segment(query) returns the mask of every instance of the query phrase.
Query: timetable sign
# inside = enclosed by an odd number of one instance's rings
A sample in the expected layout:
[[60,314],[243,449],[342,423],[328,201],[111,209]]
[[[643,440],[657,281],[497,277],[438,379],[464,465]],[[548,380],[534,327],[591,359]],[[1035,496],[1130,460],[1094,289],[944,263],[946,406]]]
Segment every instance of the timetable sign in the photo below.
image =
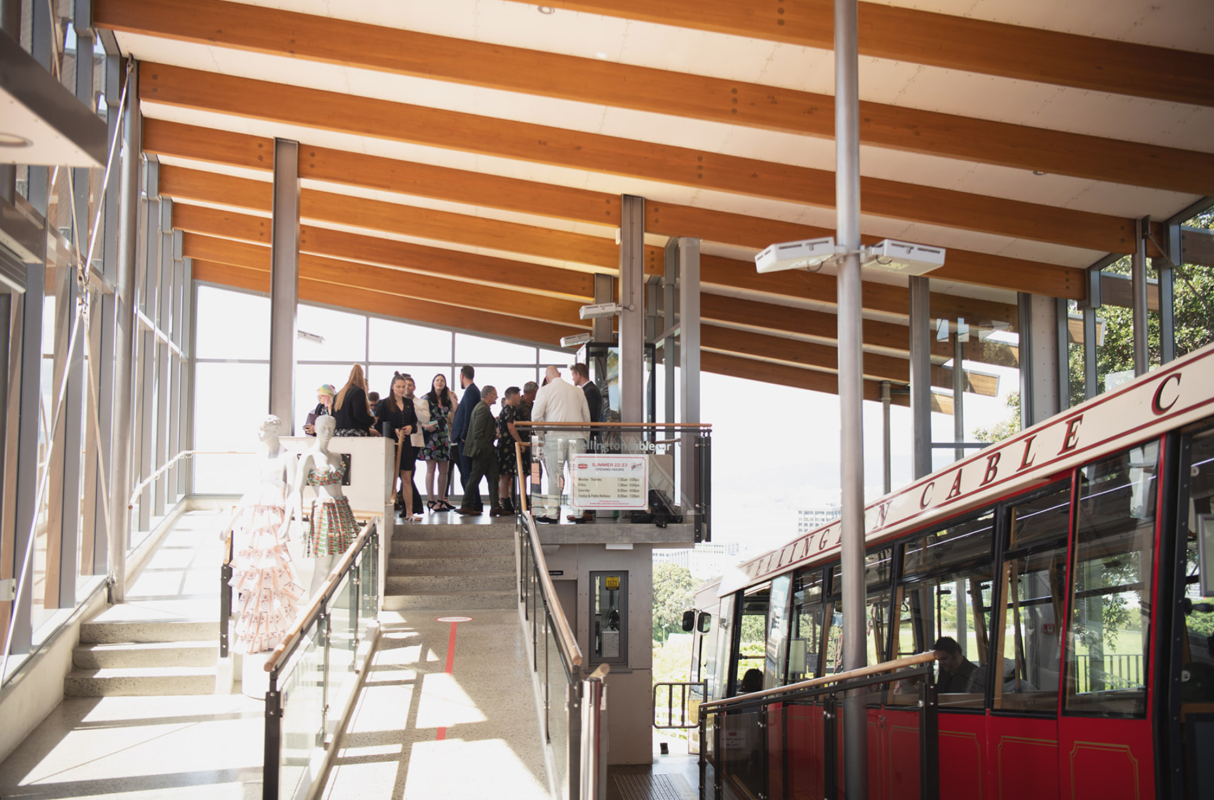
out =
[[581,509],[625,509],[642,510],[647,508],[648,470],[648,456],[623,454],[615,455],[582,455],[574,456],[572,466],[572,505]]

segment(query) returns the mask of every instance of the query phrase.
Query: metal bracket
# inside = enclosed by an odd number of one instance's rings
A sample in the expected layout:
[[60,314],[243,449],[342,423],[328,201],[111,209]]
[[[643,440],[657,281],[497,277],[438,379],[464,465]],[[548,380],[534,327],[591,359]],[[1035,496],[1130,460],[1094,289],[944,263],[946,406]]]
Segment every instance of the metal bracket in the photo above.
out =
[[14,578],[0,580],[0,602],[11,602],[15,601],[16,595],[16,579]]

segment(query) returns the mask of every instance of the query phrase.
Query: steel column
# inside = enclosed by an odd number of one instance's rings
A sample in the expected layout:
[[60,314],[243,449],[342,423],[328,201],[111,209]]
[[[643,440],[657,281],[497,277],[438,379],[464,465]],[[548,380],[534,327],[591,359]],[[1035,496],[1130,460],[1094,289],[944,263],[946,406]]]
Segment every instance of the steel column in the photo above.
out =
[[1173,265],[1179,265],[1182,261],[1181,224],[1172,222],[1167,229],[1167,257],[1152,260],[1158,278],[1161,363],[1166,364],[1176,358],[1174,273]]
[[273,180],[271,304],[269,413],[279,417],[285,435],[294,435],[295,351],[296,327],[299,290],[300,192],[298,142],[276,138],[275,143]]
[[[53,53],[52,36],[55,27],[51,17],[51,2],[31,2],[31,44],[30,53],[37,62],[50,71]],[[36,211],[45,217],[48,209],[48,179],[50,171],[47,167],[30,165],[28,169],[27,188],[27,199]]]
[[930,315],[930,279],[923,277],[910,277],[909,282],[910,402],[912,421],[912,466],[913,476],[916,480],[932,472],[932,455],[930,353],[931,346]]
[[1057,305],[1054,298],[1038,295],[1019,293],[1021,397],[1022,427],[1026,428],[1060,412],[1061,388],[1058,381],[1060,375],[1057,312]]
[[1063,298],[1054,298],[1055,335],[1056,385],[1057,390],[1056,395],[1057,409],[1056,413],[1060,413],[1070,407],[1070,374],[1069,363],[1070,353],[1069,310],[1067,300]]
[[1036,418],[1034,407],[1034,342],[1035,334],[1032,322],[1032,294],[1020,292],[1017,295],[1018,338],[1021,412],[1021,429],[1027,428],[1032,425]]
[[1135,248],[1131,261],[1132,314],[1134,370],[1136,376],[1141,376],[1149,370],[1150,364],[1148,341],[1147,272],[1145,248],[1146,244],[1146,229],[1149,224],[1149,217],[1135,221]]
[[1082,305],[1084,317],[1084,378],[1085,400],[1094,397],[1099,393],[1097,359],[1098,337],[1097,312],[1101,306],[1101,278],[1099,269],[1090,269],[1086,272],[1087,280],[1087,297]]
[[[158,190],[159,163],[154,157],[147,157],[145,174],[146,212],[144,233],[145,250],[141,265],[142,283],[139,306],[146,320],[155,316],[161,245],[160,222],[160,198]],[[157,340],[154,333],[145,327],[139,336],[138,367],[140,393],[136,408],[139,425],[139,459],[137,472],[142,482],[155,470],[153,450]],[[151,527],[153,486],[148,483],[139,495],[138,531],[148,531]]]
[[[18,0],[0,0],[0,31],[8,35],[15,41],[20,42],[22,11],[22,2]],[[16,179],[16,164],[0,164],[0,199],[12,204],[16,195],[15,183]],[[8,308],[0,316],[0,322],[8,323],[9,317]],[[5,440],[0,436],[0,443]]]
[[[78,543],[79,526],[81,446],[83,398],[81,379],[83,368],[83,345],[78,341],[84,331],[75,321],[80,292],[76,269],[67,263],[57,265],[55,340],[50,400],[47,422],[54,427],[51,432],[52,448],[47,487],[47,555],[46,584],[43,603],[45,608],[72,608],[75,604],[76,551]],[[60,387],[66,382],[62,408],[57,410]]]
[[881,381],[881,392],[883,423],[883,494],[889,494],[892,490],[892,447],[891,424],[891,385],[889,381]]
[[[161,334],[167,335],[170,330],[173,262],[172,199],[164,196],[160,202],[160,216],[158,226],[160,240],[156,302],[154,317],[156,325]],[[157,395],[154,468],[158,472],[168,462],[169,372],[171,361],[171,349],[158,337],[155,386]],[[154,482],[153,501],[155,516],[163,516],[169,492],[167,479],[163,476]]]
[[[837,239],[846,251],[838,271],[838,388],[841,413],[841,542],[844,618],[843,670],[857,669],[866,665],[866,648],[864,572],[865,551],[864,530],[864,493],[862,329],[862,281],[859,251],[860,245],[859,93],[857,0],[834,0],[836,176]],[[868,770],[865,695],[860,690],[847,693],[844,747],[846,783],[849,800],[864,800],[868,795]]]
[[[701,326],[700,303],[700,239],[680,237],[678,247],[678,263],[679,331],[678,335],[681,376],[680,412],[679,421],[684,424],[697,424],[701,421],[700,414],[700,332]],[[693,479],[697,474],[697,448],[689,446],[695,440],[689,430],[683,437],[684,443],[680,457],[681,485],[688,496],[679,501],[686,508],[693,508],[698,516],[702,512],[705,488]]]
[[[179,350],[183,350],[183,304],[185,271],[183,253],[183,235],[181,231],[174,231],[172,242],[172,291],[170,306],[171,340]],[[170,397],[168,407],[169,436],[167,453],[170,458],[175,457],[181,449],[182,391],[182,361],[175,353],[170,356],[168,377]],[[168,502],[174,503],[182,493],[179,484],[180,461],[168,470],[166,484]]]
[[[195,293],[192,278],[192,259],[186,257],[183,261],[184,273],[183,281],[182,316],[182,393],[184,413],[181,422],[180,444],[182,450],[191,450],[194,446],[194,363],[193,358],[195,334],[193,324],[195,305]],[[188,458],[183,461],[183,468],[179,473],[179,493],[184,494],[193,493],[194,458]]]
[[[142,147],[141,116],[136,102],[129,102],[123,116],[123,156],[120,160],[120,199],[117,246],[117,266],[113,382],[113,450],[109,537],[109,562],[113,584],[112,593],[114,602],[123,603],[125,594],[126,546],[129,539],[130,516],[126,501],[131,491],[132,469],[132,416],[131,411],[135,322],[135,281],[137,268],[139,199],[139,160]],[[138,98],[138,69],[132,69],[128,74],[127,97]]]
[[[595,273],[593,287],[595,304],[606,304],[614,302],[614,281],[611,275]],[[592,326],[592,341],[599,343],[610,343],[614,341],[613,319],[609,317],[599,317],[591,320]]]
[[26,265],[26,292],[21,296],[21,357],[18,387],[20,410],[17,426],[17,457],[14,472],[16,483],[14,534],[14,574],[18,580],[16,605],[19,609],[12,627],[12,639],[8,649],[12,654],[29,653],[32,642],[32,623],[31,612],[33,597],[32,560],[29,573],[21,580],[22,565],[28,547],[32,546],[31,533],[37,512],[37,485],[39,470],[39,415],[41,380],[43,312],[46,270],[43,263]]
[[676,366],[679,362],[678,349],[678,337],[672,334],[676,321],[678,266],[677,260],[678,238],[670,238],[665,250],[663,285],[663,327],[666,334],[663,340],[663,355],[665,390],[665,423],[672,423],[676,422]]
[[964,410],[964,399],[965,377],[963,367],[963,359],[964,351],[960,331],[960,324],[952,334],[953,352],[953,366],[952,377],[954,441],[957,446],[953,449],[955,461],[963,458],[965,454],[965,448],[961,446],[965,439]]
[[644,331],[644,198],[622,194],[621,199],[621,223],[619,253],[619,301],[621,308],[619,327],[620,359],[620,406],[621,422],[644,423],[644,402],[645,392],[644,369],[645,348]]

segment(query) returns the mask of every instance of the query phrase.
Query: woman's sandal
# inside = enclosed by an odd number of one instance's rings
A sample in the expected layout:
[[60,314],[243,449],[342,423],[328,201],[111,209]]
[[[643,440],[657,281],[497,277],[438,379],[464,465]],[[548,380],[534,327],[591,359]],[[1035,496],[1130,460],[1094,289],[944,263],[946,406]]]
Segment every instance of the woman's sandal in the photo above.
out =
[[450,504],[445,500],[441,500],[443,501],[439,501],[439,511],[449,512],[456,511],[455,507]]
[[426,506],[428,510],[432,513],[434,513],[438,510],[436,501],[431,500],[426,502]]

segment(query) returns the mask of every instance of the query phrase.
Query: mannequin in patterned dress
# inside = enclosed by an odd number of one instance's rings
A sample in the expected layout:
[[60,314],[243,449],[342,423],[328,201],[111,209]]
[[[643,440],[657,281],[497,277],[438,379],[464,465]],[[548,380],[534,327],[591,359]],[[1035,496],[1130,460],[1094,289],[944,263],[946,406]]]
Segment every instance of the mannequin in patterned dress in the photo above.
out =
[[271,415],[264,420],[259,429],[260,446],[257,454],[256,483],[242,498],[221,537],[233,536],[233,576],[229,584],[238,591],[237,609],[238,617],[232,650],[237,653],[248,654],[271,650],[276,647],[295,619],[303,593],[284,540],[279,537],[286,514],[287,489],[294,483],[296,456],[279,443],[280,419]]
[[359,531],[347,498],[343,494],[344,465],[338,455],[330,452],[329,445],[335,430],[335,420],[331,417],[320,417],[315,422],[316,441],[304,452],[294,479],[290,501],[290,512],[283,524],[284,534],[290,524],[291,514],[302,520],[302,489],[305,482],[316,489],[316,498],[312,503],[310,519],[304,530],[305,554],[314,560],[314,568],[307,596],[312,598],[323,585],[336,562],[354,542]]

